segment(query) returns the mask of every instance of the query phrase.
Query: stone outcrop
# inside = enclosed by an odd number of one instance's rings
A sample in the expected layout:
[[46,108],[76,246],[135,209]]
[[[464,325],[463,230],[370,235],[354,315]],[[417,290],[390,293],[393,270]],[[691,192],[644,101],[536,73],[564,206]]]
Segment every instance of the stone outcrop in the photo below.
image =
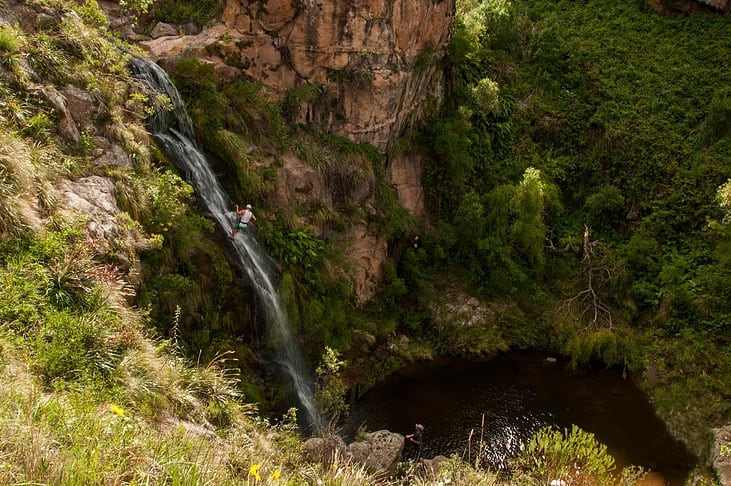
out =
[[422,181],[427,160],[425,154],[417,154],[409,155],[401,153],[396,153],[389,160],[389,171],[390,181],[397,193],[399,202],[402,206],[410,211],[412,215],[418,218],[422,218],[426,216],[426,204]]
[[354,442],[348,445],[348,450],[351,460],[364,465],[368,471],[373,473],[384,472],[389,474],[394,473],[397,465],[400,460],[404,445],[405,439],[403,435],[385,430],[381,430],[375,432],[366,434],[364,441]]
[[[276,190],[269,202],[275,208],[281,208],[288,205],[303,206],[315,202],[325,207],[333,208],[342,205],[343,191],[347,191],[347,198],[355,205],[369,207],[371,194],[375,185],[375,177],[372,172],[368,173],[361,163],[341,164],[326,170],[320,170],[290,154],[282,157],[278,173]],[[347,248],[347,275],[358,300],[362,302],[374,296],[383,277],[383,263],[387,256],[387,240],[368,231],[367,223],[364,219],[355,222],[342,237]],[[319,237],[329,232],[325,223],[316,221],[311,223]],[[360,184],[343,184],[348,180],[359,180]]]
[[149,50],[151,57],[163,63],[182,56],[194,56],[211,63],[225,76],[245,76],[258,81],[278,93],[303,85],[328,86],[337,99],[335,106],[309,101],[294,109],[295,121],[311,124],[321,129],[384,149],[397,137],[406,125],[421,118],[426,101],[441,94],[442,77],[437,61],[443,55],[454,14],[454,2],[450,0],[356,0],[314,1],[268,0],[255,3],[227,0],[221,21],[194,35],[165,35],[141,43]]
[[[74,213],[83,219],[90,243],[98,254],[106,254],[115,255],[122,269],[126,271],[132,270],[135,275],[138,271],[135,252],[147,248],[149,244],[140,231],[135,231],[134,226],[128,224],[117,204],[115,186],[111,179],[99,176],[89,176],[74,181],[62,180],[58,183],[57,189],[60,195],[60,205],[65,213],[74,217]],[[135,276],[128,276],[133,280]]]
[[381,283],[383,276],[383,264],[387,255],[387,243],[385,239],[369,233],[364,225],[358,225],[351,230],[348,236],[349,260],[354,267],[350,273],[353,287],[360,301],[364,301],[373,296]]
[[366,434],[364,440],[354,442],[346,446],[345,442],[338,436],[330,436],[323,438],[310,438],[303,443],[301,449],[303,459],[308,462],[322,464],[329,467],[337,458],[348,460],[363,465],[369,472],[390,474],[394,473],[397,465],[401,458],[405,440],[403,435],[385,430],[382,430]]

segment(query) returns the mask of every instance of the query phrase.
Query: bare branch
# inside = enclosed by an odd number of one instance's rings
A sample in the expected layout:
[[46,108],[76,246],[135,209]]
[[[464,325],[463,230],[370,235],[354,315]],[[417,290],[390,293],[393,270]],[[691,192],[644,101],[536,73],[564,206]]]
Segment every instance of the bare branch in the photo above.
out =
[[585,322],[589,316],[585,330],[596,329],[603,327],[613,328],[613,319],[612,310],[603,301],[598,291],[603,281],[611,277],[611,270],[605,265],[596,265],[593,260],[593,250],[602,244],[598,241],[591,241],[591,232],[589,226],[585,225],[582,248],[583,252],[582,263],[580,271],[586,282],[586,288],[580,291],[572,297],[564,300],[559,307],[576,316],[577,322]]

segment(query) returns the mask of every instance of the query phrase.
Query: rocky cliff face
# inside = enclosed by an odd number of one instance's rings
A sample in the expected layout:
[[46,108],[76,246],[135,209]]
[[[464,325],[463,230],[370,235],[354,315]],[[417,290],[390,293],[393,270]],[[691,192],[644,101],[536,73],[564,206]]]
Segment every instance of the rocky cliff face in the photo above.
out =
[[[455,10],[454,0],[337,0],[328,2],[311,0],[270,0],[256,3],[228,0],[219,21],[196,33],[181,26],[157,25],[150,39],[139,39],[127,28],[128,38],[139,41],[162,66],[192,56],[211,63],[222,78],[244,77],[260,82],[279,97],[287,100],[286,113],[291,123],[303,123],[329,133],[370,144],[385,152],[406,127],[424,118],[427,109],[435,109],[441,102],[443,78],[439,62],[445,51]],[[315,202],[331,206],[339,189],[332,185],[333,177],[312,168],[295,156],[286,156],[278,160],[278,188],[269,199],[275,210],[295,201],[301,205]],[[387,241],[368,232],[365,221],[359,221],[344,235],[353,287],[360,301],[374,296],[382,278],[382,265],[387,255]],[[397,192],[400,203],[419,218],[425,214],[421,175],[425,161],[422,157],[400,155],[387,162],[389,181]],[[369,183],[358,185],[348,198],[363,207],[372,207],[372,176]],[[312,96],[286,96],[297,91],[308,89]]]
[[454,0],[343,0],[327,1],[305,0],[271,0],[260,2],[228,0],[220,22],[194,35],[168,35],[142,42],[152,57],[163,62],[181,56],[195,56],[213,63],[224,76],[247,76],[282,94],[288,90],[303,85],[315,86],[328,95],[329,102],[305,101],[292,108],[293,121],[307,123],[329,132],[385,149],[407,124],[421,117],[426,100],[440,94],[441,72],[434,62],[443,55],[454,14]]

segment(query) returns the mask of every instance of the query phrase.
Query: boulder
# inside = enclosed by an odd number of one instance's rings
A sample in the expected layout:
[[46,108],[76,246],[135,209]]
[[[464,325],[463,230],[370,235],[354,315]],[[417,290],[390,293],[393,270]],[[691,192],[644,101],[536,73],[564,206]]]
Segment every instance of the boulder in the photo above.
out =
[[400,460],[404,445],[405,439],[403,435],[385,430],[382,430],[366,434],[364,441],[354,442],[348,446],[348,450],[351,460],[364,465],[369,472],[376,473],[384,472],[390,474],[394,473],[397,465]]
[[178,28],[174,25],[169,23],[158,22],[152,30],[149,36],[155,39],[162,37],[173,36],[178,36],[179,32]]
[[333,435],[324,438],[318,437],[308,439],[302,444],[301,449],[303,459],[307,462],[314,463],[318,463],[327,466],[331,465],[337,457],[345,457],[347,454],[347,448],[343,439],[338,436]]
[[194,23],[187,23],[182,26],[182,30],[183,34],[188,35],[194,35],[198,34],[200,30],[198,28]]

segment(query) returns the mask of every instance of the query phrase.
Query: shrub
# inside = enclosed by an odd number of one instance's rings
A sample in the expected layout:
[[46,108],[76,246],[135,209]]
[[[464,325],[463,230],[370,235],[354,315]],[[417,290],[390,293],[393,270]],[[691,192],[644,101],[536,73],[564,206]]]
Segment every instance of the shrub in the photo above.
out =
[[0,26],[0,51],[6,60],[10,56],[17,54],[23,44],[22,35],[17,29],[3,25],[4,26]]
[[[203,27],[210,21],[219,15],[223,8],[224,4],[223,0],[163,0],[156,4],[152,12],[153,18],[158,21],[181,24],[189,23],[193,23],[199,27]],[[153,2],[150,0],[135,0],[139,4],[145,4],[145,7],[150,6]],[[130,4],[130,0],[126,1]]]
[[583,208],[591,225],[600,225],[603,223],[616,224],[622,216],[622,212],[625,208],[625,200],[619,188],[610,185],[606,185],[599,188],[595,192],[588,196]]
[[[609,454],[605,445],[599,443],[593,435],[573,424],[571,431],[565,430],[563,432],[547,427],[536,432],[521,453],[512,463],[515,468],[513,484],[525,485],[548,484],[553,480],[562,480],[573,486],[596,486],[617,484],[613,473],[615,466],[614,458]],[[633,484],[635,477],[626,479],[626,484]]]

